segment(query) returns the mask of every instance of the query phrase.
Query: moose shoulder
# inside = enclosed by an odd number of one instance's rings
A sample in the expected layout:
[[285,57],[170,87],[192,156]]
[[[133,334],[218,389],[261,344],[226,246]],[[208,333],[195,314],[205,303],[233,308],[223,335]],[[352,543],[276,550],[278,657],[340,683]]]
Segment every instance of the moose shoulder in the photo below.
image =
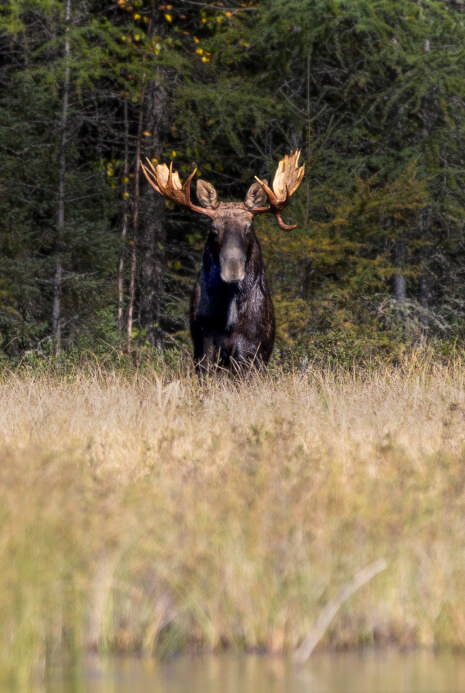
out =
[[267,363],[272,353],[275,334],[275,322],[272,300],[266,281],[261,251],[253,229],[253,219],[258,213],[273,212],[280,229],[291,230],[296,226],[288,226],[282,221],[281,214],[304,176],[304,166],[298,167],[300,151],[296,151],[280,161],[271,190],[266,180],[257,179],[248,191],[244,202],[220,202],[215,188],[209,183],[202,180],[197,181],[197,196],[200,206],[193,204],[190,198],[190,188],[195,169],[182,186],[178,173],[164,165],[153,166],[148,159],[148,167],[142,166],[146,179],[156,191],[178,204],[210,217],[212,225],[204,250],[202,265],[191,302],[190,325],[194,348],[194,360],[197,372],[201,374],[207,369],[210,358],[221,367],[234,370]]

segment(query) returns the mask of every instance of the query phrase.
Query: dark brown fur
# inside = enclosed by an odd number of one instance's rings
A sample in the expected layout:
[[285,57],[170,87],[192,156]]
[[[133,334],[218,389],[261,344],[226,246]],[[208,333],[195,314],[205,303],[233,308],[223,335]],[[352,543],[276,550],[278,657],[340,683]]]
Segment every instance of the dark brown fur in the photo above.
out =
[[253,216],[242,203],[220,203],[204,251],[202,265],[191,303],[190,325],[194,348],[194,360],[198,374],[202,374],[211,363],[234,371],[267,363],[272,353],[275,335],[275,323],[272,299],[266,283],[263,263],[259,244],[252,227]]

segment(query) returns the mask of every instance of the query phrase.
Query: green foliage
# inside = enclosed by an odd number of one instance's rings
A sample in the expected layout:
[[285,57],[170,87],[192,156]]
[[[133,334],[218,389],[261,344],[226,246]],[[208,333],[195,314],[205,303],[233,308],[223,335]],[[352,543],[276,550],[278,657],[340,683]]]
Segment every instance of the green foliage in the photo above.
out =
[[[443,275],[445,267],[453,268],[462,256],[462,223],[465,201],[463,190],[463,127],[462,106],[464,94],[464,15],[442,2],[404,2],[400,13],[398,3],[384,0],[377,2],[265,2],[250,42],[256,64],[267,65],[267,77],[289,129],[283,133],[289,145],[302,144],[308,170],[299,194],[300,208],[292,212],[305,229],[274,243],[271,252],[271,273],[281,319],[281,348],[293,338],[303,345],[345,332],[348,342],[366,334],[366,352],[371,352],[370,342],[391,342],[395,352],[397,343],[415,340],[419,333],[443,338],[454,333],[463,321],[463,303],[456,294],[457,282]],[[395,309],[396,320],[386,320],[387,306],[392,308],[390,278],[399,270],[406,279],[413,320],[406,321],[406,310]],[[427,278],[428,296],[419,296],[419,277]],[[403,266],[396,266],[395,244],[402,244]],[[427,308],[416,301],[427,298]]]
[[[0,265],[0,338],[2,350],[11,355],[39,346],[49,338],[57,211],[58,129],[64,73],[69,67],[71,87],[67,145],[64,311],[65,341],[69,346],[102,338],[104,343],[116,344],[116,276],[119,253],[123,253],[125,286],[129,283],[129,250],[120,236],[123,217],[131,220],[138,204],[143,224],[154,211],[152,195],[135,169],[136,153],[174,162],[184,177],[195,163],[225,199],[242,199],[254,175],[271,177],[278,158],[291,149],[300,148],[308,171],[286,214],[300,225],[291,235],[277,231],[270,219],[257,222],[276,305],[279,353],[326,353],[342,342],[357,352],[395,354],[402,345],[428,339],[438,344],[465,337],[465,305],[461,290],[465,261],[462,225],[465,212],[464,184],[465,14],[443,0],[352,0],[336,1],[270,0],[222,5],[157,5],[149,0],[96,0],[72,5],[69,60],[64,57],[65,3],[61,0],[10,0],[0,10],[0,52],[5,58],[0,93],[0,146],[2,151]],[[160,326],[168,342],[186,346],[186,319],[189,293],[199,265],[206,226],[186,214],[168,208],[166,236],[160,242],[162,301]],[[169,124],[162,137],[139,128],[153,106],[146,96],[150,84],[161,85],[167,95],[164,116]],[[392,276],[402,276],[407,290],[403,298],[393,294]],[[142,347],[149,327],[138,322],[136,294],[136,329]]]
[[[42,84],[21,73],[10,85],[9,92],[0,99],[0,134],[3,164],[1,178],[0,216],[2,220],[0,238],[0,272],[2,291],[0,314],[0,341],[2,348],[11,354],[36,345],[48,337],[55,236],[58,155],[56,138],[58,102]],[[108,280],[112,276],[116,262],[116,251],[108,221],[110,193],[103,175],[97,166],[98,154],[89,142],[85,154],[76,144],[69,148],[70,169],[66,182],[68,190],[68,214],[64,237],[64,318],[68,331],[91,329],[92,314],[98,306],[112,300],[114,288]],[[78,132],[81,126],[79,112],[71,115],[73,131]]]

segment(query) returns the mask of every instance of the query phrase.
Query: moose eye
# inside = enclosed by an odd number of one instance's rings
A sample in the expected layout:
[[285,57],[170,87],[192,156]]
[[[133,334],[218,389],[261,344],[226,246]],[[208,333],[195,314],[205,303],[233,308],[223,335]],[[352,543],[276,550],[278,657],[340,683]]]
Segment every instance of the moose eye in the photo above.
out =
[[213,226],[212,225],[211,230],[214,236],[217,236],[219,232],[219,231],[218,227]]

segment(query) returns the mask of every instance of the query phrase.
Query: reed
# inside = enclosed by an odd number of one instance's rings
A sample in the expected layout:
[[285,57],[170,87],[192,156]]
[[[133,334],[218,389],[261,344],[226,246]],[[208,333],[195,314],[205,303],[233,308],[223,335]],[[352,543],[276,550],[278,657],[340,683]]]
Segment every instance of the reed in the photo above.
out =
[[[189,374],[146,370],[129,375],[90,369],[63,374],[2,373],[0,383],[0,676],[13,687],[26,687],[31,675],[42,676],[49,665],[74,662],[88,649],[161,655],[187,650],[232,648],[276,653],[293,652],[324,622],[318,646],[340,648],[376,645],[465,648],[465,490],[465,366],[412,357],[398,366],[346,371],[311,369],[304,373],[272,373],[247,380],[214,379],[201,388]],[[382,558],[388,567],[354,593],[348,587],[361,569]],[[331,613],[331,602],[345,590],[350,595],[328,623],[322,615]]]

